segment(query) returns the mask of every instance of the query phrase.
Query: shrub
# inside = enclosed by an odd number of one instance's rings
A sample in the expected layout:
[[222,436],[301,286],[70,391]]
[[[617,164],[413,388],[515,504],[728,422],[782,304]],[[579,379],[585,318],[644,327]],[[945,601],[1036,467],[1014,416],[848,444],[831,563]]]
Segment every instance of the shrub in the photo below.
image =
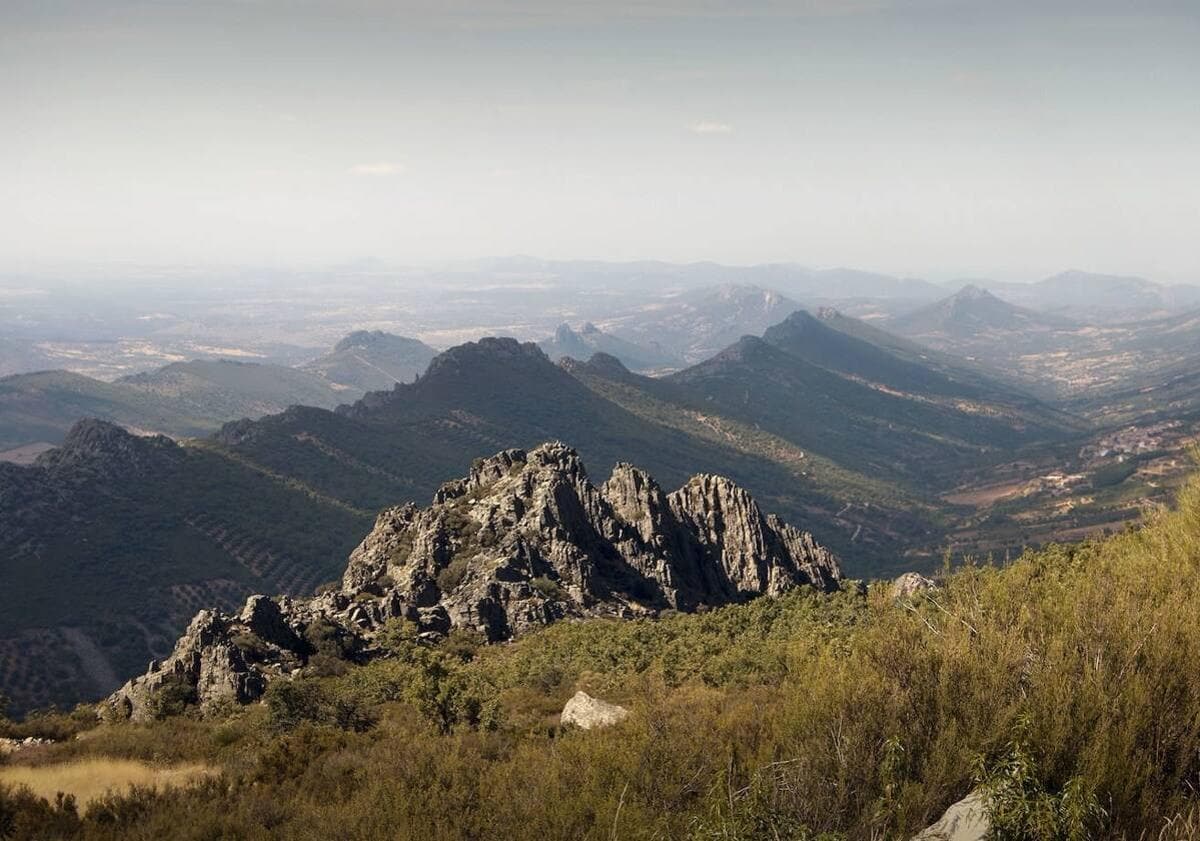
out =
[[460,584],[465,577],[468,570],[468,560],[464,557],[455,557],[437,575],[436,582],[442,593],[450,593]]
[[550,578],[545,576],[539,576],[530,580],[531,587],[545,598],[553,600],[561,600],[566,597],[566,593],[563,589],[557,582]]

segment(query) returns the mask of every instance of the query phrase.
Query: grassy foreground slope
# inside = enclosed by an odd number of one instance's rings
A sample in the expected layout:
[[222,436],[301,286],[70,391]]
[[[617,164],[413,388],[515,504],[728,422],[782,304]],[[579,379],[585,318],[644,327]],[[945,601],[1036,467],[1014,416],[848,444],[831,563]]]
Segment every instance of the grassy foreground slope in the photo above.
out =
[[[661,621],[564,623],[510,645],[485,648],[463,635],[429,647],[396,626],[387,658],[362,667],[331,667],[273,686],[265,703],[202,721],[178,698],[164,697],[160,724],[95,726],[78,739],[24,753],[19,762],[45,764],[92,756],[203,763],[223,769],[223,777],[185,789],[110,797],[83,813],[9,789],[0,791],[0,825],[15,837],[120,839],[181,838],[906,838],[976,786],[985,790],[1000,838],[1200,838],[1200,798],[1193,784],[1200,774],[1200,569],[1200,481],[1183,489],[1177,510],[1107,541],[1051,548],[1024,556],[1006,568],[967,567],[943,577],[940,588],[897,601],[886,584],[824,596],[809,592]],[[554,714],[577,688],[629,706],[632,717],[614,728],[587,732],[559,729]],[[81,716],[9,724],[10,735],[77,729]]]

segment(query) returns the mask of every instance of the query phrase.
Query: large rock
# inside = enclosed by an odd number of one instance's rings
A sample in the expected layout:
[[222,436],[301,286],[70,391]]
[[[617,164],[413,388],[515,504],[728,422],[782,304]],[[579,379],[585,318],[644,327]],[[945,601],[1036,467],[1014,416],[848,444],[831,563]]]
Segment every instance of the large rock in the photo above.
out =
[[920,592],[937,588],[936,582],[916,572],[908,572],[896,577],[891,586],[891,595],[893,599],[900,599],[909,598]]
[[338,637],[337,651],[372,657],[378,632],[392,619],[410,620],[424,635],[441,635],[456,627],[477,631],[494,642],[564,618],[653,616],[666,609],[687,611],[781,593],[802,585],[836,590],[841,579],[837,559],[806,533],[762,513],[749,494],[722,476],[698,475],[674,493],[665,493],[647,473],[620,463],[600,489],[592,484],[576,451],[553,442],[530,451],[508,450],[475,462],[469,476],[442,485],[429,508],[406,505],[383,511],[372,531],[352,553],[339,590],[304,601],[253,596],[235,617],[205,611],[197,616],[168,659],[111,696],[108,707],[131,717],[146,717],[154,712],[153,696],[169,684],[191,686],[201,707],[223,701],[244,702],[258,698],[270,678],[304,664],[315,651],[311,630]]
[[991,827],[987,816],[983,796],[979,791],[969,793],[966,797],[950,806],[938,821],[914,837],[912,841],[984,841],[988,838]]
[[576,693],[565,705],[560,717],[560,723],[564,725],[574,725],[586,730],[614,725],[628,717],[629,711],[623,707],[591,696],[581,690]]

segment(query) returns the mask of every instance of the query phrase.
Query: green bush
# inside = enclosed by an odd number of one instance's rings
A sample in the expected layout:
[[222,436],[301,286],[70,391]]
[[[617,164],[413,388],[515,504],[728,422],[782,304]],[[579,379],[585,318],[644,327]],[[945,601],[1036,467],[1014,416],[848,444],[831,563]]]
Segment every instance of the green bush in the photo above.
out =
[[540,576],[531,579],[530,583],[531,587],[545,598],[553,600],[561,600],[567,596],[563,589],[557,582],[550,578],[545,576]]
[[436,579],[437,586],[442,593],[450,593],[462,582],[468,570],[468,560],[464,557],[455,557],[443,569],[438,572]]

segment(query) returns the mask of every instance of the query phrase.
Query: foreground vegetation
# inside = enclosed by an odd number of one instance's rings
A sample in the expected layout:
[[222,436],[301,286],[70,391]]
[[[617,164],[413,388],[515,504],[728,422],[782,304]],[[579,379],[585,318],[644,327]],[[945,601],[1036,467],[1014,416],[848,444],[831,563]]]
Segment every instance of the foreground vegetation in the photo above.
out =
[[[63,742],[25,750],[7,762],[45,766],[98,757],[201,765],[221,771],[186,786],[135,789],[80,805],[70,797],[41,798],[14,786],[0,787],[0,837],[90,839],[429,838],[907,838],[967,792],[982,785],[1000,838],[1200,838],[1200,668],[1200,483],[1184,488],[1176,511],[1107,541],[1030,552],[1004,569],[970,565],[942,578],[942,588],[897,600],[885,585],[827,596],[806,592],[692,616],[676,615],[654,622],[563,624],[503,647],[485,647],[465,634],[428,647],[397,625],[389,641],[394,657],[350,668],[330,654],[314,658],[309,674],[272,687],[264,704],[200,717],[182,698],[164,697],[159,723],[91,725],[87,716],[45,716],[5,725],[8,736],[49,735]],[[631,708],[633,715],[615,728],[585,732],[558,728],[555,713],[578,687]]]

